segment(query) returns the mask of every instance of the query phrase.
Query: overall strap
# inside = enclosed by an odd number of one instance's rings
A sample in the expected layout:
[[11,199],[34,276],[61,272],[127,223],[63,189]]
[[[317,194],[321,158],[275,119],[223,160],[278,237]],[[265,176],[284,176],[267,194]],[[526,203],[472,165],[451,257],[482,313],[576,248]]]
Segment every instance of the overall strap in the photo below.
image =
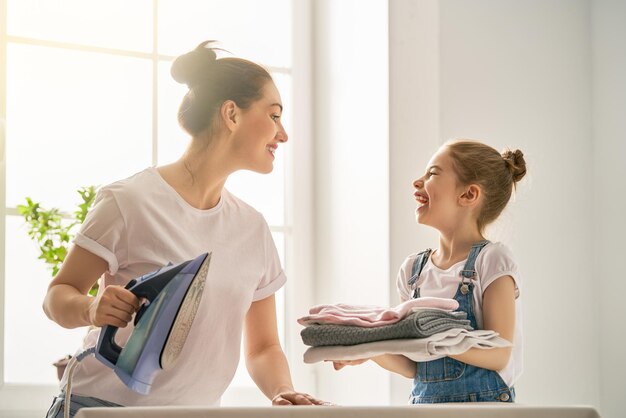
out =
[[412,269],[411,276],[407,282],[410,287],[414,286],[418,278],[432,251],[433,250],[429,248],[417,254],[417,255],[413,263]]
[[475,262],[480,252],[486,245],[491,242],[488,240],[483,240],[473,245],[470,250],[466,263],[463,269],[460,274],[465,282],[465,279],[471,279],[476,276],[475,266]]

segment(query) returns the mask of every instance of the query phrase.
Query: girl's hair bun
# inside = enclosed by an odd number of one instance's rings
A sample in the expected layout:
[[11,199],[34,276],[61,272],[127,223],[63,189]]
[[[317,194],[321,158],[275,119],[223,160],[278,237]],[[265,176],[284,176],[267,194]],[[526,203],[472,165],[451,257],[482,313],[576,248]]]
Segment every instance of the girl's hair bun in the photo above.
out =
[[171,67],[171,74],[175,81],[187,85],[189,89],[201,84],[206,80],[217,60],[216,54],[213,48],[206,46],[216,41],[209,40],[201,43],[193,50],[176,58]]
[[517,148],[515,151],[507,150],[502,153],[502,156],[507,165],[508,168],[511,173],[513,181],[518,183],[526,174],[527,170],[523,152]]

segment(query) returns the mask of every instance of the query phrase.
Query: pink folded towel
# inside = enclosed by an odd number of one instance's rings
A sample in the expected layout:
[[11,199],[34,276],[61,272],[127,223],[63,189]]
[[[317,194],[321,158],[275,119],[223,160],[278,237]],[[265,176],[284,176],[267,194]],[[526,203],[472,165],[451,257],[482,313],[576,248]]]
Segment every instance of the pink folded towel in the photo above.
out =
[[299,324],[306,326],[314,324],[328,324],[351,325],[366,327],[374,327],[396,323],[412,312],[417,309],[440,309],[448,311],[453,311],[458,309],[459,305],[457,301],[453,299],[440,298],[434,297],[423,297],[415,299],[411,299],[392,308],[387,308],[375,306],[339,304],[333,305],[319,305],[312,307],[309,311],[310,315],[302,317],[297,320]]

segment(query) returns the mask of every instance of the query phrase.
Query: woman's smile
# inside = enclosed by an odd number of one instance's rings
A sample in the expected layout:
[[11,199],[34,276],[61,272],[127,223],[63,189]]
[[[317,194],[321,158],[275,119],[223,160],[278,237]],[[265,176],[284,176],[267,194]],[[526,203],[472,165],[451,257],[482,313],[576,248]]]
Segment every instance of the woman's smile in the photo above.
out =
[[266,148],[271,155],[273,160],[275,157],[275,153],[277,149],[278,145],[279,144],[268,144],[266,147]]

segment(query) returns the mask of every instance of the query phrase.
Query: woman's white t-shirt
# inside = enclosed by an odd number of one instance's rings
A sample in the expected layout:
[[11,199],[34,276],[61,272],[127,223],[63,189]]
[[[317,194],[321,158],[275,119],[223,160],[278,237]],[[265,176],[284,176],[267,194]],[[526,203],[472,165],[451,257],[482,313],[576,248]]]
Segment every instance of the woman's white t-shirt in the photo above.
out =
[[[264,299],[278,290],[286,280],[269,227],[261,214],[224,189],[219,202],[213,209],[201,210],[192,207],[163,179],[155,168],[149,168],[129,178],[101,188],[94,204],[75,239],[75,244],[108,261],[108,271],[103,275],[104,285],[124,285],[133,278],[157,269],[171,262],[175,264],[194,258],[205,252],[213,252],[201,303],[179,358],[173,368],[158,372],[148,395],[139,394],[127,388],[109,368],[90,355],[78,364],[72,380],[73,393],[85,396],[91,396],[127,406],[152,405],[219,405],[220,399],[233,377],[239,361],[241,337],[244,318],[253,301]],[[99,327],[89,332],[80,351],[95,346],[100,331]],[[133,329],[132,320],[127,327],[119,329],[116,340],[122,347]],[[65,385],[65,375],[60,386]]]
[[[515,303],[516,313],[512,353],[508,364],[499,373],[506,384],[511,388],[523,371],[522,307],[520,295],[521,279],[517,264],[514,259],[511,251],[503,243],[489,243],[480,252],[475,263],[475,269],[477,273],[473,295],[474,299],[474,312],[479,329],[483,329],[483,315],[482,306],[484,290],[497,279],[504,276],[511,276],[515,282],[516,290],[516,299]],[[431,258],[429,258],[422,271],[416,284],[420,289],[420,296],[428,296],[446,298],[453,298],[457,291],[461,278],[460,273],[467,260],[460,261],[444,271],[433,264]],[[397,278],[397,288],[402,302],[412,298],[412,290],[407,283],[411,276],[413,263],[418,254],[412,254],[405,260],[400,269]]]

